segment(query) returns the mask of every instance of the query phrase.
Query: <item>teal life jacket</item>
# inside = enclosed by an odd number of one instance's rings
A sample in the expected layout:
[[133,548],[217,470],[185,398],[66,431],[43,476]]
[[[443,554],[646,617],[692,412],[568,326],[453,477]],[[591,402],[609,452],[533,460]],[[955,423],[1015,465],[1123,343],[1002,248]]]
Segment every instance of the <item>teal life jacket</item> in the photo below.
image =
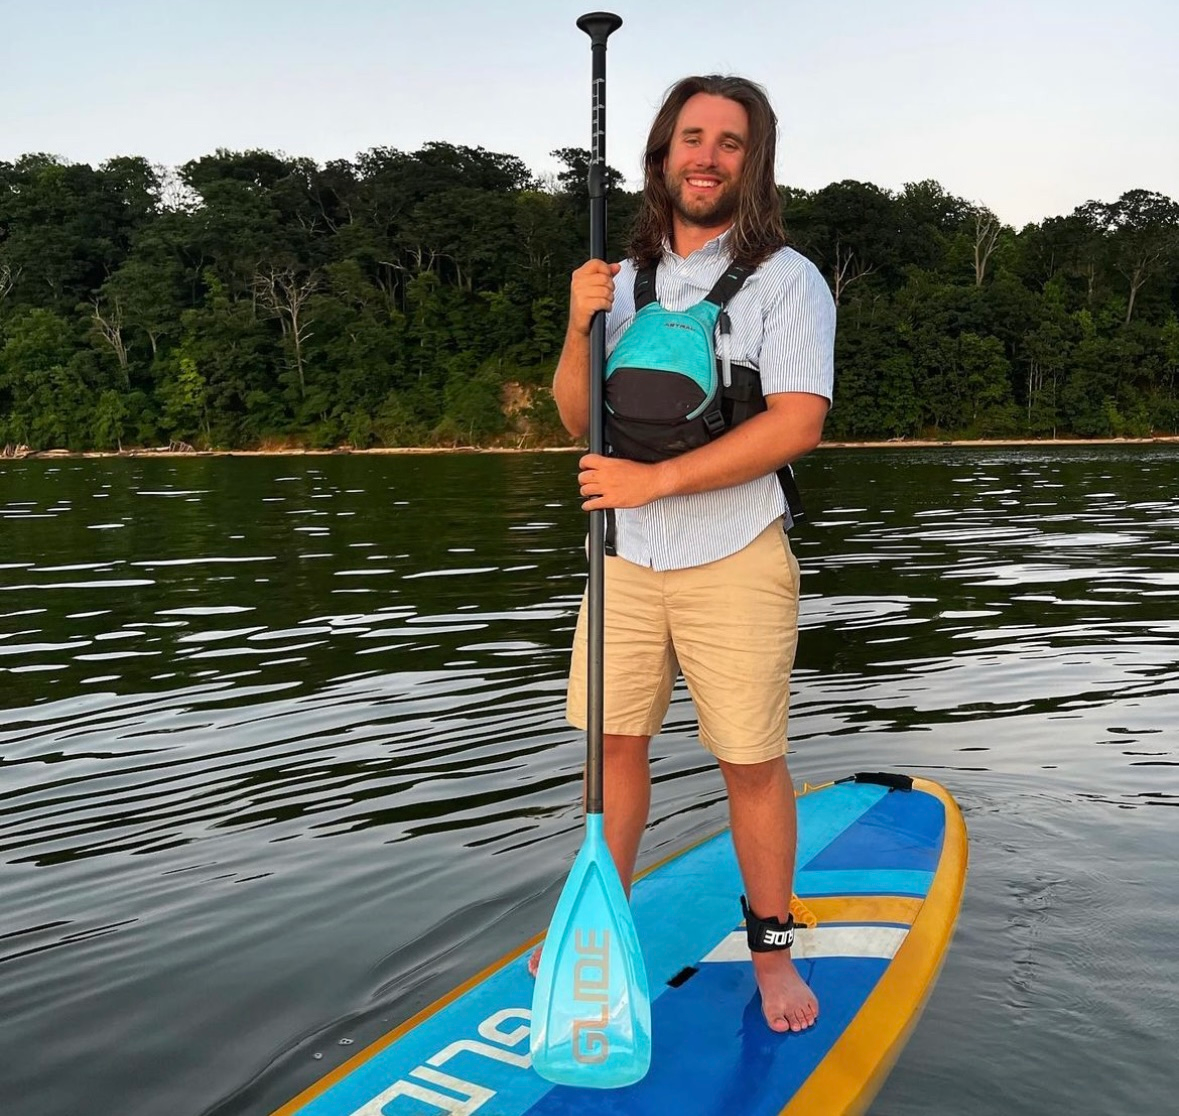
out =
[[[634,282],[635,316],[608,357],[605,373],[605,438],[609,454],[642,462],[658,462],[703,445],[756,414],[767,409],[758,370],[729,361],[731,323],[725,308],[755,269],[735,262],[729,267],[702,301],[682,311],[669,311],[658,302],[655,288],[656,266],[638,269]],[[804,509],[790,465],[776,472],[793,522],[804,518]]]

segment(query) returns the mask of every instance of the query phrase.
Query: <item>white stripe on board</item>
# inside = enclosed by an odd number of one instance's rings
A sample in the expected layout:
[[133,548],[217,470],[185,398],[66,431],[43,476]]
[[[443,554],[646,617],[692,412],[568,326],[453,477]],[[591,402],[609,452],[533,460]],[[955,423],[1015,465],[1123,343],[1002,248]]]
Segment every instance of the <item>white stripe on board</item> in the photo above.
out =
[[[797,928],[790,957],[795,960],[813,960],[826,957],[858,957],[891,960],[905,939],[909,929],[902,927],[868,925],[847,925],[843,926],[822,926],[811,929]],[[748,961],[750,955],[745,930],[731,932],[704,958],[702,962]]]

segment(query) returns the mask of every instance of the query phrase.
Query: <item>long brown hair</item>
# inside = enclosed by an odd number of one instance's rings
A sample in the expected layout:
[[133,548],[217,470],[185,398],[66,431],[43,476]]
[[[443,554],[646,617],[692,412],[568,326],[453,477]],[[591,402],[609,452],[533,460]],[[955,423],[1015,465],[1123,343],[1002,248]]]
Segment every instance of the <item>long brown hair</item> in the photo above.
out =
[[748,143],[738,187],[738,201],[731,234],[731,255],[735,261],[755,267],[786,243],[774,173],[777,119],[764,88],[748,79],[734,76],[709,75],[685,77],[670,89],[651,126],[644,155],[644,192],[627,251],[640,267],[655,265],[663,255],[664,243],[671,240],[673,206],[663,169],[681,109],[692,96],[703,93],[731,99],[745,108],[749,123]]

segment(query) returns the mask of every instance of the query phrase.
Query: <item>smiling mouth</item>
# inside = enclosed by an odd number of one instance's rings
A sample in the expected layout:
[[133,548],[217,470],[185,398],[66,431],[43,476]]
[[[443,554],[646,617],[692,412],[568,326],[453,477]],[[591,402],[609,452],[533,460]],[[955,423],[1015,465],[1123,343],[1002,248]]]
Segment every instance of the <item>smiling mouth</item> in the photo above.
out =
[[688,177],[685,180],[690,187],[698,189],[712,189],[721,185],[719,180]]

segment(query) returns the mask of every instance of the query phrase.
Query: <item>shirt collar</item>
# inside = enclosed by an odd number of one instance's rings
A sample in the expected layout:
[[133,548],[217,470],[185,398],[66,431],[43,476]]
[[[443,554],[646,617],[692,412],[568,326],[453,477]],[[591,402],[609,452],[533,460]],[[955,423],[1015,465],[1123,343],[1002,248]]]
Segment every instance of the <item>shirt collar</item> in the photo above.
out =
[[[732,225],[689,255],[704,259],[728,253],[732,231]],[[672,248],[669,240],[665,238],[663,248],[666,257],[677,262],[682,262],[686,257],[679,256]]]

